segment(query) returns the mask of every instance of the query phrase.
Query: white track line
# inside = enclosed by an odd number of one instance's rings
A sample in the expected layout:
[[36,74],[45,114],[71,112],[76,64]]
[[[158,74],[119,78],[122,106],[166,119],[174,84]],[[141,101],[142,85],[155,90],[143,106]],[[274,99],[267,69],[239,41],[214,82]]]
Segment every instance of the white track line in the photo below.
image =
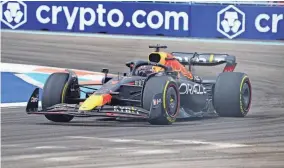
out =
[[[5,63],[1,62],[1,69],[0,67],[1,72],[9,72],[24,73],[28,73],[30,72],[37,73],[34,71],[33,70],[41,68],[45,68],[54,69],[55,71],[67,69],[71,69],[70,68],[59,67],[45,66],[33,65],[23,64],[9,63]],[[75,69],[72,69],[73,70],[77,70],[82,72],[91,73],[98,73],[103,75],[103,73],[91,71]],[[44,73],[47,74],[51,74],[48,72]]]
[[130,143],[144,145],[154,145],[158,146],[169,145],[206,145],[211,146],[217,148],[229,148],[248,147],[253,145],[240,144],[232,143],[214,142],[209,142],[201,140],[177,140],[173,139],[163,140],[154,140],[156,141],[148,140],[129,139],[111,138],[101,138],[95,137],[77,136],[67,136],[67,138],[74,139],[85,139],[96,140],[100,140],[118,143]]
[[153,149],[149,150],[143,149],[138,149],[140,150],[136,150],[132,152],[131,153],[131,154],[140,155],[153,155],[157,154],[155,155],[164,154],[169,154],[178,153],[179,151],[172,150],[166,149]]
[[65,157],[63,156],[59,157],[51,157],[43,159],[44,161],[55,162],[68,162],[72,161],[72,162],[80,160],[82,160],[86,159],[80,156],[67,156]]
[[[18,102],[14,103],[1,103],[0,106],[2,108],[12,108],[25,107],[27,104],[27,102]],[[41,101],[39,101],[39,107],[41,107]],[[3,111],[0,112],[3,113]]]
[[38,149],[64,149],[68,147],[60,146],[38,146],[33,148]]
[[6,63],[2,63],[1,61],[1,72],[9,72],[24,73],[32,72],[33,70],[41,67],[42,66],[30,65],[22,64]]
[[241,144],[230,143],[216,142],[208,142],[204,141],[188,140],[173,140],[173,142],[175,142],[179,144],[190,145],[194,144],[199,145],[207,145],[214,146],[218,148],[230,148],[245,147],[249,146],[251,145]]

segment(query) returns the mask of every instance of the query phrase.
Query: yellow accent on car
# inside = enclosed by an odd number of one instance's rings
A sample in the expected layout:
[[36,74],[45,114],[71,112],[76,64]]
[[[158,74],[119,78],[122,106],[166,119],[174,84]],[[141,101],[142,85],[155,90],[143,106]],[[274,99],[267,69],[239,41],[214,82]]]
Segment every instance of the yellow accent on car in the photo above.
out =
[[153,57],[157,55],[161,56],[160,57],[160,59],[158,63],[162,64],[163,66],[166,62],[167,54],[166,52],[154,52],[150,53],[150,54],[148,58],[149,62],[151,59],[151,57]]
[[166,102],[166,93],[169,82],[168,80],[164,88],[163,95],[163,106],[167,114],[168,112],[167,113]]
[[209,61],[210,63],[213,62],[214,56],[214,54],[210,54]]
[[86,99],[80,107],[79,110],[86,111],[88,111],[93,109],[98,106],[102,106],[103,104],[103,96],[101,95],[92,95]]
[[64,86],[62,93],[61,97],[62,95],[61,99],[61,103],[64,103],[66,93],[68,84],[67,82]]
[[[148,60],[149,61],[150,61],[152,56],[160,55],[159,56],[160,58],[159,62],[156,62],[163,65],[167,64],[166,63],[167,53],[163,52],[153,52],[149,55]],[[163,68],[155,66],[154,65],[152,69],[156,72],[159,72],[163,70]]]
[[172,123],[175,122],[175,119],[171,117],[170,116],[167,110],[166,105],[166,96],[167,88],[170,82],[171,81],[167,81],[167,82],[164,88],[163,95],[163,105],[166,115],[168,116],[166,117],[168,121]]

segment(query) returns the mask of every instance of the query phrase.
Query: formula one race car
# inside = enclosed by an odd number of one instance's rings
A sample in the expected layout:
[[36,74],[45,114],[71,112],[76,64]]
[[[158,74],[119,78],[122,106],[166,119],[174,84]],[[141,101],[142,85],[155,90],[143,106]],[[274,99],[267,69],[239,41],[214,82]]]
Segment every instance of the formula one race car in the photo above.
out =
[[[150,124],[161,125],[166,125],[174,123],[177,118],[202,117],[210,114],[222,117],[245,117],[250,110],[252,90],[249,78],[245,73],[233,72],[237,64],[235,56],[231,56],[226,54],[209,54],[187,53],[176,52],[170,53],[160,51],[160,48],[168,48],[165,46],[148,46],[151,48],[155,48],[155,52],[150,53],[148,61],[134,61],[126,63],[131,72],[113,76],[108,75],[108,69],[103,69],[104,77],[100,88],[93,88],[92,92],[86,93],[86,97],[79,96],[82,88],[91,87],[86,85],[79,85],[78,78],[75,73],[70,70],[66,70],[66,72],[59,72],[51,74],[44,85],[42,99],[42,109],[38,110],[39,96],[39,88],[35,89],[28,102],[26,109],[27,114],[42,114],[49,120],[56,122],[69,122],[75,117],[100,117],[127,118],[137,118],[146,119]],[[226,63],[224,70],[214,80],[204,79],[193,74],[191,70],[193,66],[213,66]]]

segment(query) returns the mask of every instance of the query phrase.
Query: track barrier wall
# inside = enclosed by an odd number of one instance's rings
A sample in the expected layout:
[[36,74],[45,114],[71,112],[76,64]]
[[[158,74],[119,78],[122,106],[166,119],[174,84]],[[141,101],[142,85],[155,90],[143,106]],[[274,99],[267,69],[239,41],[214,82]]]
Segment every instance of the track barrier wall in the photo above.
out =
[[63,32],[105,33],[110,34],[144,35],[204,38],[246,39],[279,40],[284,40],[284,6],[246,5],[205,4],[173,3],[125,2],[94,2],[74,1],[70,2],[62,1],[20,1],[3,1],[1,4],[1,29],[26,30],[41,30]]

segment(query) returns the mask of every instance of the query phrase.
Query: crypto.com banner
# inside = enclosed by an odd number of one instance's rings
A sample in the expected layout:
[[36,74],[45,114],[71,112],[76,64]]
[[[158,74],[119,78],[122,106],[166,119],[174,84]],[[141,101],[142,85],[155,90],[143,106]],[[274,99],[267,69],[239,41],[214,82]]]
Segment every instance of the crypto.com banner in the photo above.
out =
[[212,38],[223,38],[234,39],[238,38],[245,39],[266,39],[277,40],[284,39],[284,6],[270,6],[248,5],[241,5],[237,6],[231,5],[193,5],[191,8],[191,37]]
[[149,35],[182,36],[189,36],[190,31],[189,24],[189,17],[190,6],[186,5],[176,5],[147,3],[133,2],[89,2],[79,1],[67,2],[59,1],[47,2],[43,1],[31,2],[9,1],[7,2],[2,2],[1,22],[2,28],[14,29],[35,30],[63,31],[72,32],[82,32],[97,33],[99,32],[113,34],[126,34]]
[[60,31],[71,32],[105,33],[114,34],[143,35],[158,35],[182,37],[215,38],[240,39],[264,39],[277,40],[284,39],[284,6],[236,5],[238,6],[230,5],[195,4],[183,3],[176,4],[170,3],[153,3],[149,2],[145,3],[141,2],[93,2],[75,1],[71,2],[57,1],[48,2],[48,1],[27,2],[19,1],[6,1],[1,3],[1,28],[7,29]]

